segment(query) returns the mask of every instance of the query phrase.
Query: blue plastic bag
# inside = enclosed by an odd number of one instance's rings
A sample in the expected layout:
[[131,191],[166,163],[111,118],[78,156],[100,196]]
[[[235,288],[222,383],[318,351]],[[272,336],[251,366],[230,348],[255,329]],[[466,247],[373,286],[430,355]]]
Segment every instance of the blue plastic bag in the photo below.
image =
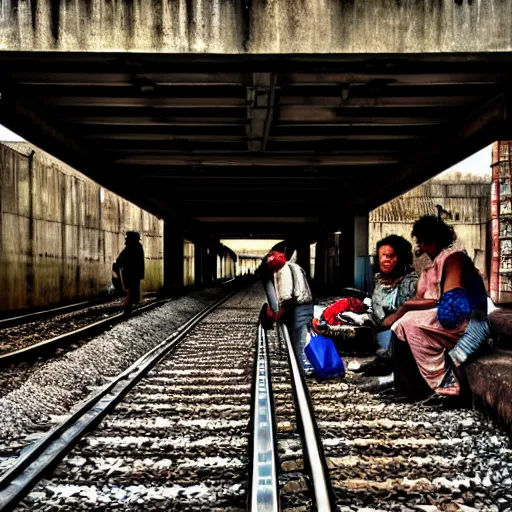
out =
[[314,331],[310,331],[310,340],[306,345],[304,349],[304,353],[312,365],[315,371],[315,377],[325,379],[344,375],[345,371],[344,363],[337,351],[332,339],[318,334]]

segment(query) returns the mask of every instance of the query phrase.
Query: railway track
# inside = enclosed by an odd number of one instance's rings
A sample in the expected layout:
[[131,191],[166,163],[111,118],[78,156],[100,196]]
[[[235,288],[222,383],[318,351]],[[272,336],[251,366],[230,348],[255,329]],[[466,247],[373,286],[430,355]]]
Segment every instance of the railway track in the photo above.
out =
[[[41,469],[17,473],[16,466],[0,480],[0,505],[2,510],[72,510],[212,510],[228,512],[247,510],[331,511],[388,510],[438,512],[505,511],[512,507],[512,455],[508,439],[477,412],[396,401],[396,397],[365,392],[350,378],[319,382],[307,378],[308,393],[299,387],[306,381],[297,373],[285,328],[264,332],[256,323],[262,297],[254,286],[233,297],[180,336],[166,341],[153,355],[158,363],[145,375],[141,361],[124,374],[128,383],[111,384],[118,398],[104,396],[92,409],[101,417],[78,416],[79,427],[88,435],[78,434],[53,461],[38,458]],[[45,475],[32,491],[22,483],[36,474],[29,487]],[[72,437],[61,432],[67,443]],[[151,365],[147,356],[142,363]],[[314,415],[306,407],[312,404]]]
[[[364,390],[358,385],[359,379],[349,372],[345,380],[337,379],[320,382],[308,378],[309,397],[314,411],[319,442],[323,448],[321,452],[328,470],[326,485],[330,494],[331,503],[317,509],[326,511],[387,510],[438,512],[471,511],[478,510],[495,512],[512,510],[512,452],[509,438],[489,421],[476,411],[440,404],[431,406],[420,403],[410,403],[392,394],[375,394]],[[313,481],[311,475],[305,471],[303,441],[298,438],[294,414],[288,405],[281,412],[288,417],[288,439],[282,434],[282,451],[284,459],[281,465],[282,489],[292,480],[291,492],[282,494],[283,507],[305,506],[307,510],[316,510],[317,504],[308,502]],[[280,374],[285,366],[278,356],[283,353],[285,342],[282,336],[275,336],[274,345],[276,378],[281,380],[281,394],[289,393],[291,387],[287,378]]]
[[310,395],[314,406],[321,439],[324,447],[337,506],[344,511],[371,508],[381,510],[468,511],[472,510],[497,511],[512,507],[511,480],[508,475],[512,473],[512,451],[507,437],[477,412],[465,409],[400,402],[393,395],[381,396],[362,391],[349,382],[310,382]]
[[[69,346],[75,340],[86,338],[123,321],[122,301],[118,300],[91,306],[89,302],[80,310],[54,316],[48,314],[45,318],[37,319],[32,318],[32,314],[17,318],[30,320],[26,323],[3,328],[0,333],[0,369],[21,362],[29,362],[39,357],[53,353],[57,348]],[[134,308],[133,315],[135,316],[166,303],[168,300],[157,300],[153,298],[147,300],[142,304]],[[57,308],[54,312],[61,309]]]
[[[256,321],[262,299],[248,292],[238,294],[188,332],[184,328],[180,336],[184,340],[177,346],[178,337],[167,340],[159,350],[163,351],[157,358],[163,358],[169,350],[173,352],[145,377],[131,373],[142,366],[140,362],[125,373],[132,389],[94,432],[83,438],[50,478],[29,494],[19,506],[20,510],[46,510],[58,501],[60,510],[90,510],[93,504],[104,506],[116,501],[144,510],[169,508],[171,504],[182,510],[196,510],[214,503],[224,507],[243,503],[245,498],[248,433],[253,357],[256,338]],[[20,461],[2,478],[0,503],[4,510],[10,510],[19,497],[12,498],[12,489],[20,489]],[[41,469],[23,473],[29,481],[31,472],[49,471],[48,460],[35,457]],[[115,403],[105,396],[101,399],[108,404],[105,415]],[[82,411],[77,421],[82,424],[86,421]],[[231,330],[226,332],[225,325],[231,325]],[[65,452],[72,447],[66,444]],[[123,390],[117,399],[123,398]],[[87,409],[90,415],[92,404]],[[92,425],[101,418],[92,420]]]
[[115,301],[117,299],[113,299],[110,297],[100,297],[95,299],[65,305],[52,308],[49,308],[20,315],[10,316],[4,318],[0,318],[0,329],[2,329],[22,325],[27,323],[41,320],[46,318],[60,315],[93,307],[93,306]]

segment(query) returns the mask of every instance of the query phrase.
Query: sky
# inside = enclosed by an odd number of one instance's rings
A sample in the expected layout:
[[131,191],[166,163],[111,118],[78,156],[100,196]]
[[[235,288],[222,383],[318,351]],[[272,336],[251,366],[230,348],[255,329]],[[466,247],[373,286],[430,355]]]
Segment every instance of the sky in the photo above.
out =
[[25,139],[23,139],[6,128],[4,126],[0,125],[0,141],[14,141],[19,142],[17,141],[22,141]]
[[491,170],[490,166],[492,162],[492,145],[489,145],[471,156],[448,169],[444,172],[456,171],[467,172],[471,172],[479,174],[491,174]]

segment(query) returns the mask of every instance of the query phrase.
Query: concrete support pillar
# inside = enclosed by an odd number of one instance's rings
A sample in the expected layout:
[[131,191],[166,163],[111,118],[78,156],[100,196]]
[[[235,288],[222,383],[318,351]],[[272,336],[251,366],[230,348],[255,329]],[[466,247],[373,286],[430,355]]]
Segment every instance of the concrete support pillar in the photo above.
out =
[[203,282],[203,243],[197,240],[194,244],[194,285],[199,288]]
[[304,270],[307,276],[310,277],[310,244],[309,240],[301,240],[296,243],[297,258],[297,262]]
[[165,221],[164,226],[164,287],[166,295],[173,297],[178,297],[182,295],[184,287],[184,236],[182,227],[171,221]]
[[316,241],[315,260],[315,269],[313,281],[316,293],[320,293],[324,289],[327,284],[326,267],[327,267],[326,262],[327,258],[328,244],[327,233],[320,231]]
[[211,284],[217,277],[217,258],[216,241],[213,239],[209,239],[205,243],[205,248],[203,264],[203,268],[204,284]]
[[369,217],[367,213],[366,215],[355,216],[354,223],[354,286],[359,289],[364,289],[367,287],[365,270],[369,253],[368,243],[369,233]]
[[207,241],[203,241],[200,248],[201,254],[201,278],[202,276],[201,283],[203,285],[208,285],[211,281],[211,276],[209,272],[209,262],[208,258],[209,258],[208,252]]
[[354,220],[349,218],[347,222],[341,227],[341,233],[339,236],[339,261],[338,265],[339,270],[338,274],[340,282],[336,283],[340,288],[351,286],[350,287],[354,286],[355,251],[354,247],[355,243],[355,224]]

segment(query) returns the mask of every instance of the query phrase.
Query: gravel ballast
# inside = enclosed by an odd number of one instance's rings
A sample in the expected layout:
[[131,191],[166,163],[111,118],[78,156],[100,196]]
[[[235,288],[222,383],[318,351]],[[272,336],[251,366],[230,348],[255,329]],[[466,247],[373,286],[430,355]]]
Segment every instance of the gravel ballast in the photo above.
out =
[[0,434],[2,441],[0,452],[7,449],[13,442],[37,431],[46,430],[51,426],[52,416],[64,415],[96,386],[102,385],[110,378],[121,372],[145,353],[169,336],[173,331],[226,292],[223,288],[209,288],[170,302],[156,309],[130,319],[116,326],[96,337],[83,346],[60,357],[40,364],[30,375],[23,384],[0,399]]

